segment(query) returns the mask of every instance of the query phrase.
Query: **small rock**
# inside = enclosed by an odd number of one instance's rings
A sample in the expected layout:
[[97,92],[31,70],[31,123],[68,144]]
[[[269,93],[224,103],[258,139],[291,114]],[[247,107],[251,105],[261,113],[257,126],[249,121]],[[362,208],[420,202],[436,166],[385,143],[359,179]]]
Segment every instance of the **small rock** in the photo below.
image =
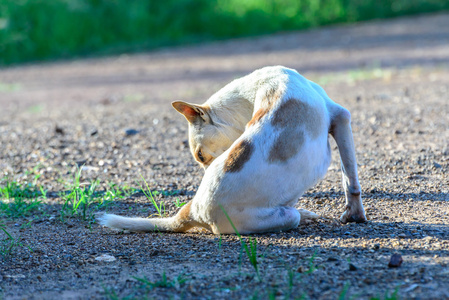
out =
[[80,167],[87,163],[87,160],[79,160],[81,161],[76,161],[77,166]]
[[391,268],[395,268],[400,267],[403,261],[402,256],[399,254],[396,253],[392,255],[388,264],[388,267]]
[[103,254],[95,258],[95,260],[100,261],[107,262],[111,262],[116,261],[116,258],[114,256],[107,254]]
[[407,293],[414,290],[420,286],[417,284],[413,284],[403,290],[404,293]]
[[96,172],[98,171],[98,167],[89,166],[83,165],[81,168],[82,171],[89,172]]
[[56,125],[55,128],[55,133],[57,134],[64,135],[65,133],[63,128]]
[[441,164],[434,162],[433,165],[435,168],[440,168],[443,166]]
[[127,136],[131,136],[135,135],[139,133],[139,131],[135,129],[128,129],[126,130],[125,131],[125,135]]
[[350,263],[349,266],[349,270],[352,271],[356,271],[358,269],[354,264]]

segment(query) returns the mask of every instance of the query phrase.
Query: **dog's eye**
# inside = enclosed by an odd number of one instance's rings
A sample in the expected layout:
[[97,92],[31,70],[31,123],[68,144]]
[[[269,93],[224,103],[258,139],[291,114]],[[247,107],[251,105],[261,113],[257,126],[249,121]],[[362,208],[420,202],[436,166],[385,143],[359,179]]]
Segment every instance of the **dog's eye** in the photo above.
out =
[[204,163],[205,159],[204,158],[201,150],[199,150],[197,154],[199,160]]

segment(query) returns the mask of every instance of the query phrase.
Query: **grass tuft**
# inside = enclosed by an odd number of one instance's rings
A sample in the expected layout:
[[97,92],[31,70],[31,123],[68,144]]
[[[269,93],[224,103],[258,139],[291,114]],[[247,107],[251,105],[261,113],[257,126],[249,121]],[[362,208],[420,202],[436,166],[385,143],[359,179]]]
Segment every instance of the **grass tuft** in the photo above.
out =
[[94,220],[94,213],[98,210],[117,198],[123,197],[123,192],[114,185],[110,185],[110,187],[106,192],[97,190],[100,184],[100,180],[95,180],[89,183],[81,182],[82,168],[79,168],[77,172],[74,175],[73,182],[69,187],[69,192],[65,194],[61,194],[61,196],[65,201],[60,212],[61,221],[64,222],[67,215],[74,216],[79,216],[83,220],[92,223]]
[[161,203],[159,205],[156,200],[154,198],[153,193],[150,189],[147,182],[145,180],[141,174],[141,177],[145,186],[141,186],[143,185],[139,182],[139,187],[140,185],[141,190],[147,198],[149,200],[150,200],[157,212],[156,215],[160,217],[162,217],[166,216],[165,206],[165,202],[163,201],[159,202]]
[[21,243],[19,238],[15,238],[8,232],[3,224],[0,224],[0,230],[6,235],[6,239],[0,240],[0,256],[5,257],[9,257],[13,255],[17,248],[25,246]]
[[387,290],[385,293],[384,297],[375,297],[369,299],[371,300],[399,300],[400,298],[398,294],[399,290],[399,288],[397,288],[391,293]]
[[249,260],[255,271],[258,279],[259,281],[261,280],[257,258],[258,257],[257,250],[257,239],[255,238],[249,237],[246,242],[242,237],[238,231],[227,213],[221,205],[220,206],[220,207],[223,212],[233,228],[241,243],[241,248],[242,252],[245,251]]
[[143,288],[151,290],[158,287],[163,288],[177,288],[177,289],[185,283],[189,279],[183,274],[182,274],[170,281],[167,278],[165,271],[164,271],[160,280],[154,281],[154,282],[145,277],[132,277],[135,279],[140,283],[141,283]]
[[35,212],[35,211],[40,209],[42,202],[41,200],[46,198],[47,192],[41,187],[37,187],[36,183],[37,177],[33,183],[25,183],[21,184],[6,177],[2,179],[0,186],[0,214],[13,219],[29,216]]

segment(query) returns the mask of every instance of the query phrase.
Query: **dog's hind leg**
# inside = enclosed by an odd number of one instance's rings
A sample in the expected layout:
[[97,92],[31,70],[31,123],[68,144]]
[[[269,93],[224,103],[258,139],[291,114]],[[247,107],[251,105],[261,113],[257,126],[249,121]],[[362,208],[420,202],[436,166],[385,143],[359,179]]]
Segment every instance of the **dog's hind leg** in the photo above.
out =
[[[224,214],[220,217],[220,220],[217,225],[218,229],[216,233],[220,233],[229,234],[236,233],[235,229],[242,234],[285,231],[296,228],[300,224],[301,216],[298,210],[292,207],[282,206],[278,206],[276,207],[272,207],[264,208],[260,207],[250,208],[247,207],[240,211],[233,209],[230,211],[226,212],[227,216],[226,218]],[[230,219],[235,228],[231,224]]]
[[353,136],[350,122],[351,118],[349,111],[338,105],[334,105],[331,110],[331,124],[330,133],[336,141],[340,153],[342,173],[342,179],[346,202],[346,209],[340,219],[342,223],[353,222],[361,223],[366,221],[365,211],[364,210],[361,197],[361,189],[358,178],[357,171],[357,166]]

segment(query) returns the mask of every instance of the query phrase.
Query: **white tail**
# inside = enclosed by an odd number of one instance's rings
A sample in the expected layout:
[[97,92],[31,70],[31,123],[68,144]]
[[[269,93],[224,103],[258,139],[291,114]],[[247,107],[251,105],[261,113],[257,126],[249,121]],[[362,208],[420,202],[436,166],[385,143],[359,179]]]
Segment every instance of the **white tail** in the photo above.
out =
[[167,231],[173,231],[173,225],[175,217],[169,218],[139,218],[125,217],[112,214],[106,214],[100,217],[99,222],[102,225],[113,229],[126,230],[137,232]]
[[134,232],[151,232],[155,231],[166,232],[184,232],[192,227],[197,223],[190,219],[190,208],[191,202],[190,202],[183,206],[176,216],[167,218],[139,218],[125,217],[112,214],[105,214],[99,218],[99,223],[104,226],[114,229],[123,230],[128,230]]

